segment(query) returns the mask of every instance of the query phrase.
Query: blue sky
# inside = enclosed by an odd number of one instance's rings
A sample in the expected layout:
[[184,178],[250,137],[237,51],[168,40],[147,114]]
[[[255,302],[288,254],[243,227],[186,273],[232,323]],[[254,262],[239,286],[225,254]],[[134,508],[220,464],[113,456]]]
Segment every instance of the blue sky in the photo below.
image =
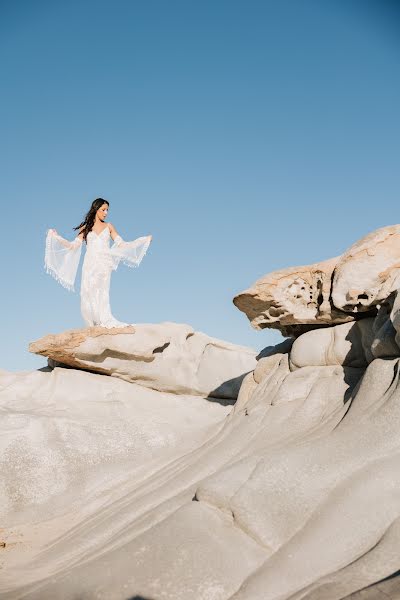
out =
[[165,320],[186,323],[210,335],[259,349],[281,339],[277,332],[253,330],[244,314],[235,309],[231,298],[267,272],[287,266],[314,262],[340,254],[354,241],[375,228],[398,222],[400,170],[400,15],[397,2],[360,0],[134,1],[7,1],[0,1],[1,98],[0,187],[3,210],[2,311],[3,317],[0,367],[11,371],[44,367],[47,359],[28,354],[28,343],[47,334],[83,326],[79,303],[80,268],[75,295],[63,289],[43,268],[45,231],[52,226],[70,240],[93,199],[100,195],[110,201],[109,219],[126,240],[153,233],[153,242],[139,269],[118,268],[111,279],[111,304],[114,316],[123,321],[158,323]]

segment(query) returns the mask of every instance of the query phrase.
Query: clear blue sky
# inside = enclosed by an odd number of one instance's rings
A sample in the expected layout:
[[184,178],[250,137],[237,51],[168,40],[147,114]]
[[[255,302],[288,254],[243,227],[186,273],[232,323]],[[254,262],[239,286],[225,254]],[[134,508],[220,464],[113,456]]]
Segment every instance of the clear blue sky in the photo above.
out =
[[126,240],[153,233],[153,244],[138,270],[120,266],[111,279],[111,306],[116,319],[138,322],[182,321],[210,335],[259,349],[280,339],[276,332],[256,332],[232,303],[232,297],[267,272],[291,265],[306,264],[337,255],[361,236],[378,227],[398,222],[400,167],[400,3],[386,1],[352,0],[206,0],[12,1],[0,1],[1,98],[0,185],[3,224],[1,368],[12,370],[39,369],[47,360],[27,353],[28,343],[44,335],[82,326],[79,303],[80,268],[75,295],[61,287],[43,269],[45,231],[52,226],[69,239],[96,196],[110,200],[109,219]]

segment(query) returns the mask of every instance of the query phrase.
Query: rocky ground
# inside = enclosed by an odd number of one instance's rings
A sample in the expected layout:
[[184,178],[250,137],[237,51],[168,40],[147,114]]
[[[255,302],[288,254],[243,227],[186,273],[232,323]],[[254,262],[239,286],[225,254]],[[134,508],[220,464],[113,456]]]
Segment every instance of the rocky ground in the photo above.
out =
[[212,338],[181,323],[142,324],[121,330],[83,329],[48,335],[30,345],[31,351],[48,357],[48,367],[37,371],[16,373],[0,372],[1,437],[0,554],[0,598],[39,600],[312,600],[397,600],[400,596],[400,294],[400,225],[377,229],[336,259],[304,267],[295,267],[267,275],[233,299],[236,306],[245,313],[255,328],[279,328],[288,339],[259,353]]

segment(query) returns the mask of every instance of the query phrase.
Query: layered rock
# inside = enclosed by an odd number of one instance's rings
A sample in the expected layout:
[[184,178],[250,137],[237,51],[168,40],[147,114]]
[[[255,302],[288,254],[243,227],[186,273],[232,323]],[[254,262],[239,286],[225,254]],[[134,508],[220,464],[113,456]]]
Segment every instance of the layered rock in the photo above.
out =
[[165,322],[158,324],[139,324],[132,328],[119,329],[87,328],[49,335],[29,345],[29,351],[48,357],[50,366],[65,365],[110,375],[160,391],[182,394],[192,394],[230,399],[236,399],[244,375],[255,368],[256,362],[256,354],[254,350],[216,339],[196,331],[188,325]]

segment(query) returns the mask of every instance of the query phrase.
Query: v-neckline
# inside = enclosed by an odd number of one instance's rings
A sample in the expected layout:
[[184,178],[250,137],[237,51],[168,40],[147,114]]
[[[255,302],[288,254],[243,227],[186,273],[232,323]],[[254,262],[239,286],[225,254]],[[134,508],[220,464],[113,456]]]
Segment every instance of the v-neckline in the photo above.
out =
[[91,232],[92,232],[97,236],[95,237],[100,237],[104,231],[104,230],[109,228],[108,227],[107,225],[105,228],[103,228],[102,232],[99,233],[101,234],[97,234],[92,228]]

